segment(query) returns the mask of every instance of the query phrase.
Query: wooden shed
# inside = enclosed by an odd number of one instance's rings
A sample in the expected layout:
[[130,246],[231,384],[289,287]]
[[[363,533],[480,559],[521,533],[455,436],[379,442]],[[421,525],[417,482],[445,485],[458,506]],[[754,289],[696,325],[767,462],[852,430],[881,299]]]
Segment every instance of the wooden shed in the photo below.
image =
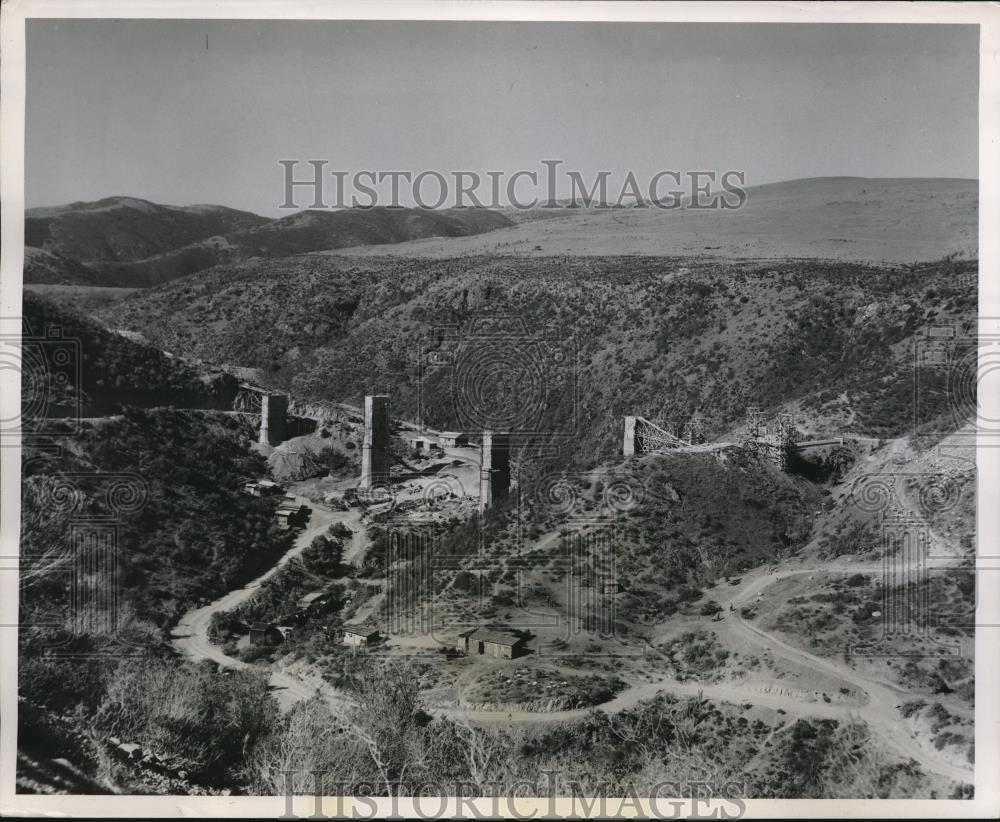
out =
[[509,631],[482,629],[477,629],[464,635],[464,650],[467,655],[485,655],[500,659],[513,659],[523,654],[525,650],[525,639]]
[[375,643],[379,638],[379,630],[372,626],[352,624],[347,624],[342,627],[343,635],[343,643],[347,645],[358,647],[367,646]]
[[286,638],[291,631],[291,626],[280,626],[274,623],[254,622],[250,627],[250,643],[254,646],[269,646],[281,644]]
[[466,447],[469,443],[468,436],[461,432],[442,432],[438,438],[441,445],[447,447]]

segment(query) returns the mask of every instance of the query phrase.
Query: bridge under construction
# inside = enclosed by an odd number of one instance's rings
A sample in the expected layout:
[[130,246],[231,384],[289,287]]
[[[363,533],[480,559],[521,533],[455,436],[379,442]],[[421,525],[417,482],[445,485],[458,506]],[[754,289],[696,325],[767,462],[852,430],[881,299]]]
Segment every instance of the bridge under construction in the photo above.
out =
[[685,427],[682,435],[674,434],[665,427],[640,416],[625,416],[623,451],[624,456],[630,456],[637,453],[667,453],[681,450],[690,451],[711,450],[720,444],[705,444],[702,424],[699,417],[694,418]]
[[738,443],[728,442],[705,443],[702,419],[696,414],[684,427],[682,434],[675,434],[666,427],[640,416],[625,416],[624,421],[623,457],[639,454],[666,454],[682,452],[705,452],[738,445],[772,462],[783,470],[787,467],[789,455],[810,449],[835,445],[844,445],[848,438],[840,435],[809,440],[798,440],[791,413],[780,414],[769,423],[757,406],[747,408],[745,423]]
[[257,385],[245,382],[240,384],[239,390],[234,400],[233,408],[246,428],[254,432],[259,443],[266,444],[278,444],[288,437],[288,396]]

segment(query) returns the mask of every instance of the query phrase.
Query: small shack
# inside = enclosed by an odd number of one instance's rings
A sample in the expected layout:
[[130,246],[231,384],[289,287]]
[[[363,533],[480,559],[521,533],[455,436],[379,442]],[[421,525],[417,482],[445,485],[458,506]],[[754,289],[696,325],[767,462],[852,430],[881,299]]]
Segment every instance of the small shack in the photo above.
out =
[[482,629],[476,629],[464,634],[464,650],[467,655],[483,655],[501,659],[513,659],[523,654],[526,650],[524,638],[509,631]]
[[370,626],[354,624],[347,624],[342,627],[343,635],[343,644],[359,647],[371,645],[378,641],[379,637],[379,632],[377,628]]
[[308,520],[311,512],[309,506],[297,504],[294,497],[286,495],[275,512],[275,517],[278,525],[286,529],[294,527],[304,526]]
[[256,622],[250,625],[250,643],[254,646],[271,646],[280,644],[285,640],[292,630],[291,626],[279,625],[272,623]]
[[324,604],[324,600],[329,599],[330,593],[321,590],[308,593],[301,597],[298,602],[298,606],[300,609]]
[[425,435],[414,435],[407,437],[408,446],[414,451],[421,452],[429,449],[434,442],[432,439]]
[[244,492],[252,496],[258,497],[262,497],[280,493],[284,490],[282,486],[275,482],[264,479],[245,483],[244,488]]
[[438,438],[441,445],[445,447],[466,447],[469,443],[468,436],[461,432],[442,432]]

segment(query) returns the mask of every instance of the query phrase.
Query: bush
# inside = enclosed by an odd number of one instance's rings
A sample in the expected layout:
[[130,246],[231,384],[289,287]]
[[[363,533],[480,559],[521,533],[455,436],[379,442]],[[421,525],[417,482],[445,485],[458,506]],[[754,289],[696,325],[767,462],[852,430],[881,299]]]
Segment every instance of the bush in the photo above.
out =
[[266,673],[249,670],[232,670],[218,675],[213,664],[178,664],[174,660],[148,660],[140,663],[123,664],[109,685],[107,700],[99,714],[99,721],[108,733],[127,740],[138,740],[146,748],[180,757],[191,763],[191,770],[205,774],[213,780],[234,780],[243,766],[247,751],[268,733],[278,720],[277,704],[270,692]]
[[300,556],[302,562],[307,571],[325,578],[332,579],[343,576],[347,570],[343,563],[344,546],[342,540],[336,537],[329,537],[321,535],[314,538]]
[[327,469],[332,476],[347,470],[353,470],[353,463],[346,453],[332,446],[326,446],[318,452],[317,459],[320,464]]

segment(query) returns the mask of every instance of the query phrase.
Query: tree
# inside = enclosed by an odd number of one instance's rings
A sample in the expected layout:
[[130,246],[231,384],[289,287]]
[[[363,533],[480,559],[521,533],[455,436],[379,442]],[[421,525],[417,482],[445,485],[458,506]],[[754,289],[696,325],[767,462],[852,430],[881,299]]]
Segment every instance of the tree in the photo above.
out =
[[321,535],[316,537],[304,551],[301,556],[303,564],[307,571],[321,577],[336,578],[343,575],[343,562],[344,546],[342,540]]
[[411,672],[398,662],[387,662],[379,671],[374,663],[363,667],[356,674],[353,683],[357,704],[347,728],[349,734],[364,746],[388,795],[392,795],[403,782],[413,765],[422,759],[419,741],[419,685]]
[[[326,701],[319,696],[294,706],[284,719],[252,752],[247,761],[245,776],[251,791],[260,795],[297,795],[330,792],[335,783],[352,784],[364,777],[363,770],[367,753],[347,732],[342,719],[335,717]],[[317,773],[322,775],[325,784],[317,785]]]

